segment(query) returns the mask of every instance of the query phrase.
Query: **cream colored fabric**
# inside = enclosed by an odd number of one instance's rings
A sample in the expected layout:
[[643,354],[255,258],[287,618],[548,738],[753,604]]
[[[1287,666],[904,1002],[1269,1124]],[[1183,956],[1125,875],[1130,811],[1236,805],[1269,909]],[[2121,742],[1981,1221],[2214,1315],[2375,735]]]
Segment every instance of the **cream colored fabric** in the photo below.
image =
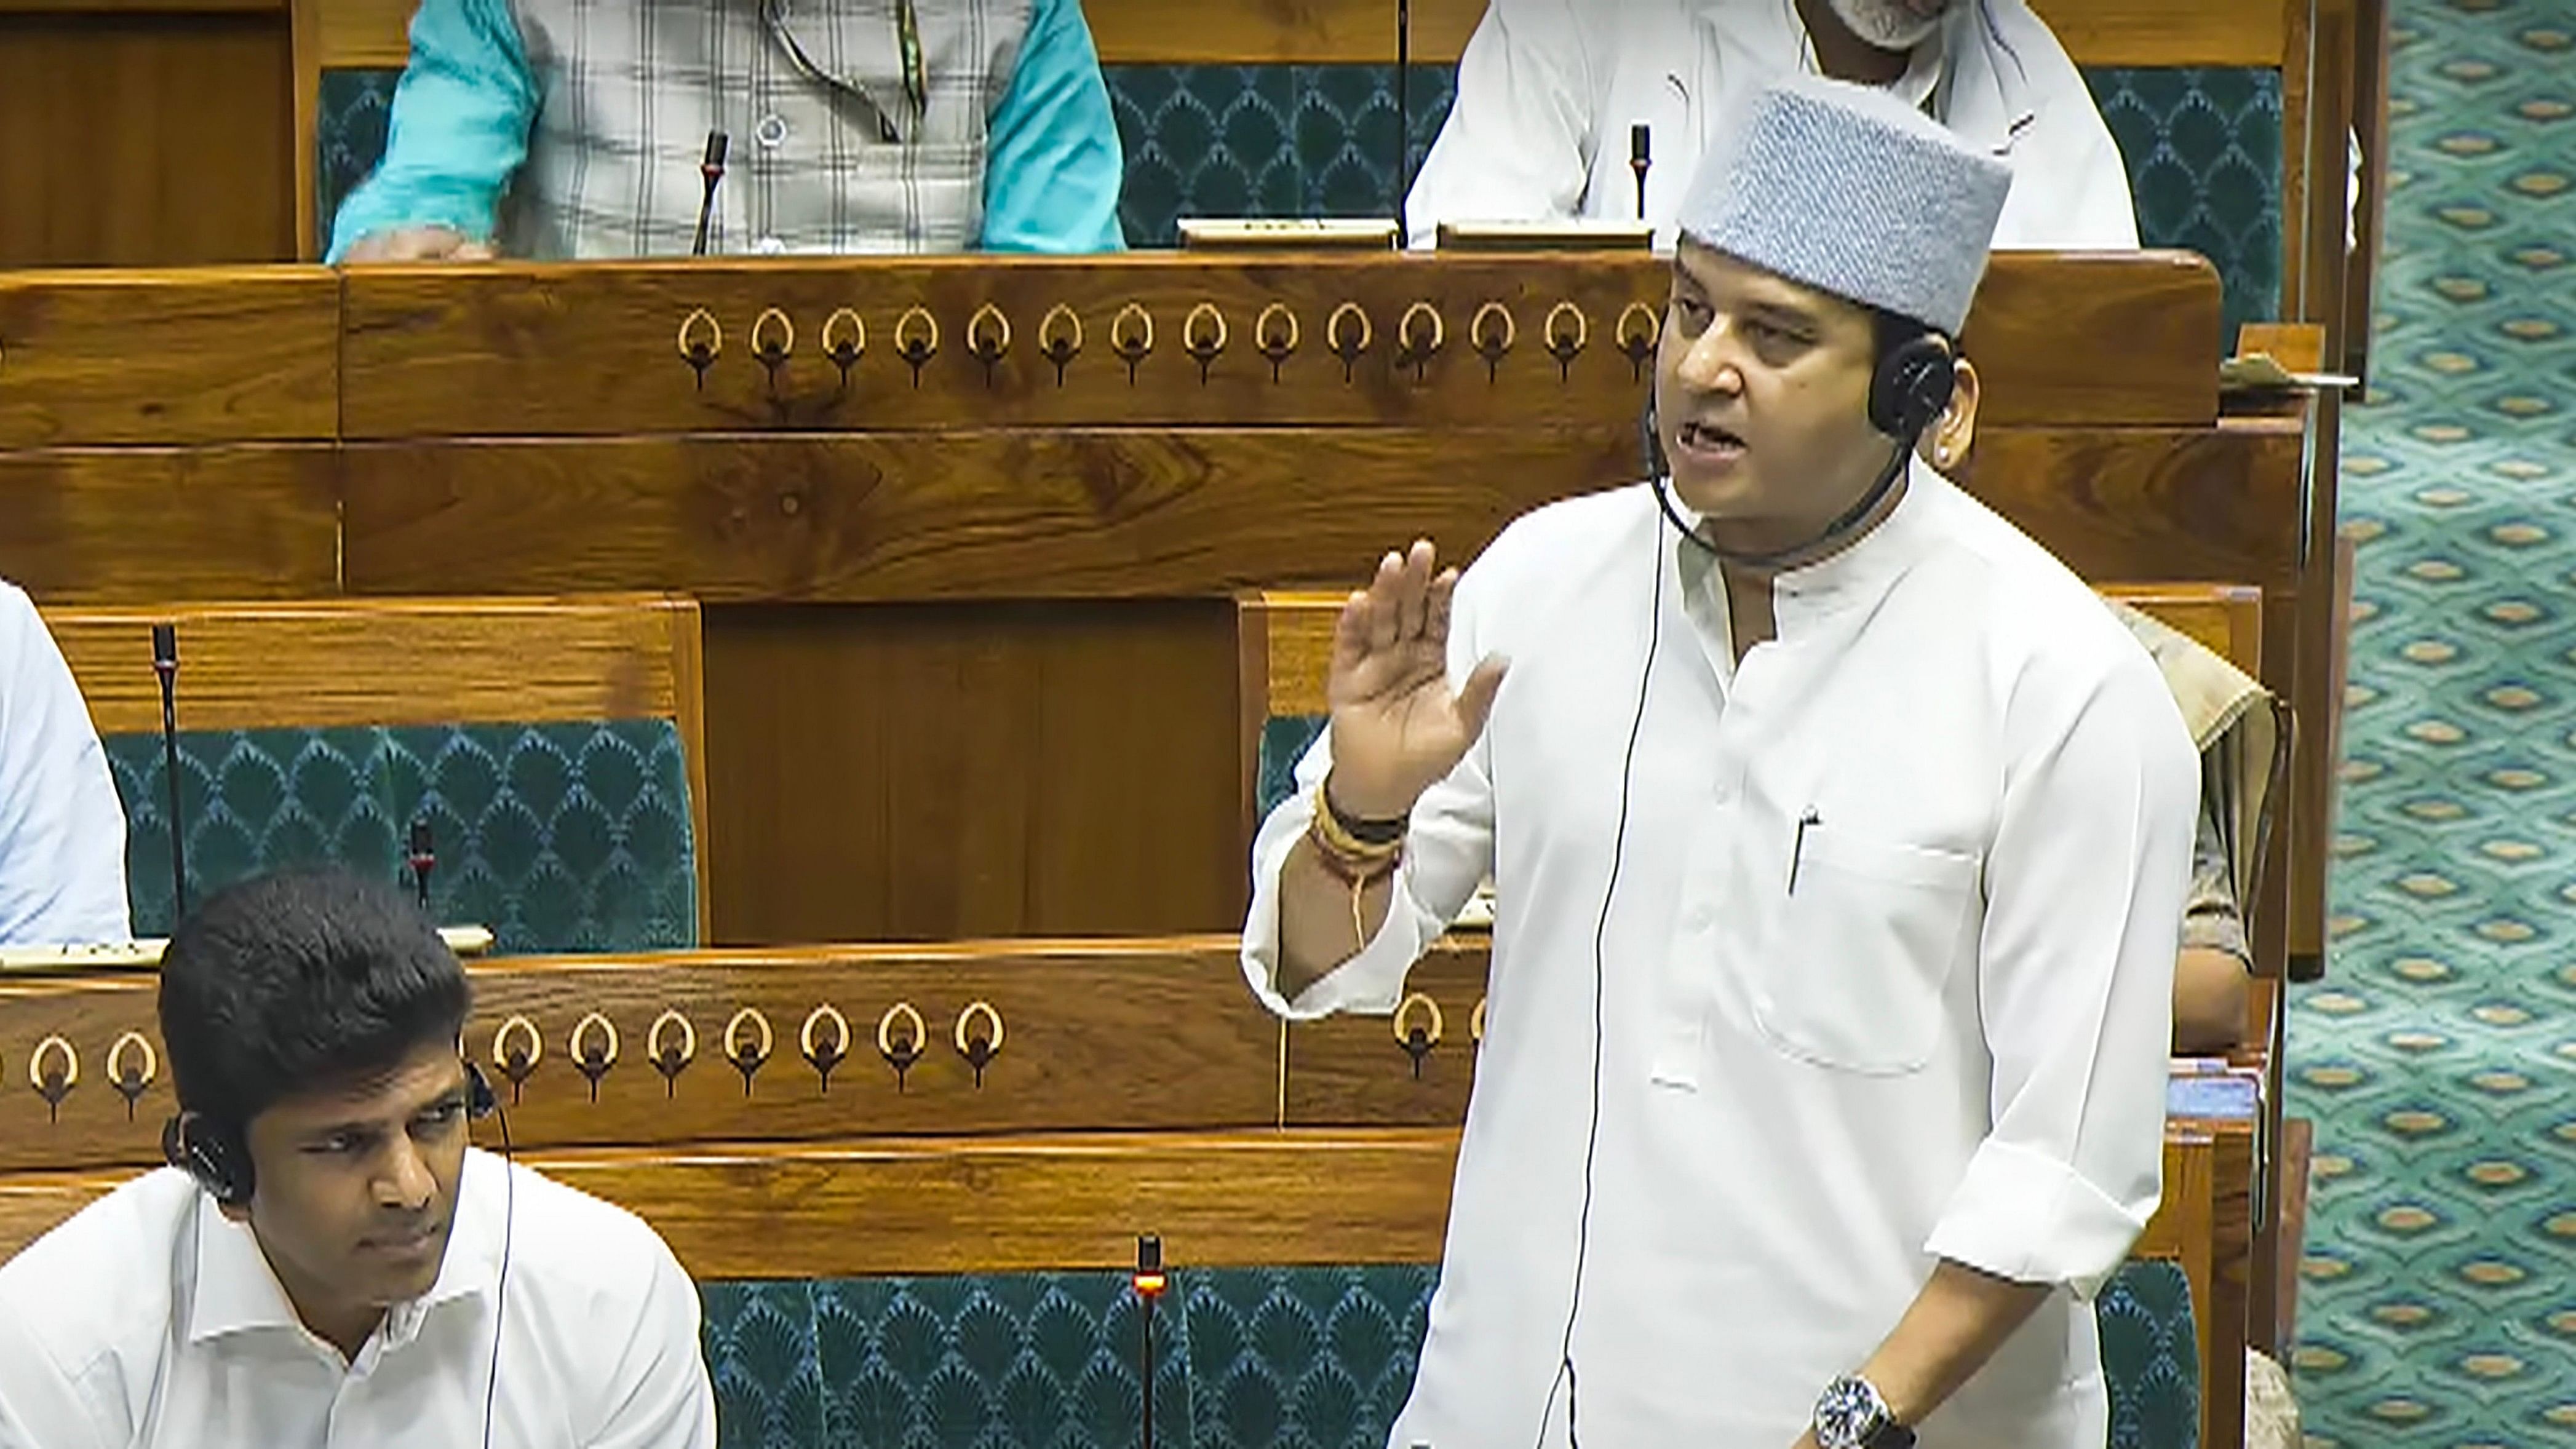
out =
[[2166,680],[2202,757],[2204,805],[2222,827],[2238,902],[2251,898],[2269,829],[2269,807],[2287,757],[2277,700],[2258,681],[2194,639],[2119,599],[2104,600],[2146,648]]
[[2246,1397],[2246,1449],[2302,1449],[2304,1439],[2297,1405],[2288,1376],[2279,1364],[2258,1350],[2247,1350]]

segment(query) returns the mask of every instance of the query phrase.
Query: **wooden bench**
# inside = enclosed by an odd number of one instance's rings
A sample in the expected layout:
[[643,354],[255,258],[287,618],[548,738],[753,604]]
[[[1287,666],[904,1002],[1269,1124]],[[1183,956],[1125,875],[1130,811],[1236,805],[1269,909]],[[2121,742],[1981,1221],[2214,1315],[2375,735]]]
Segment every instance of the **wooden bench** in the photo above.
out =
[[[1464,558],[1524,508],[1635,475],[1635,420],[1669,275],[1653,257],[979,258],[0,277],[0,569],[50,605],[206,597],[682,591],[705,602],[713,914],[730,940],[920,939],[1227,929],[1241,918],[1232,592],[1346,578],[1392,540],[1427,534]],[[2197,258],[2150,254],[1998,259],[1968,330],[1989,392],[1970,487],[2093,577],[2249,582],[2265,588],[2265,675],[2286,692],[2300,579],[2302,420],[2222,417],[2216,385],[2218,280]],[[2095,335],[2124,339],[2071,369],[2067,353]],[[918,379],[898,348],[929,343]],[[678,343],[710,349],[702,379]]]
[[[168,788],[159,741],[162,719],[151,637],[155,624],[172,624],[179,652],[174,704],[193,805],[186,805],[191,834],[229,824],[232,813],[351,810],[347,803],[293,800],[316,751],[362,777],[324,782],[368,794],[373,810],[390,811],[403,782],[372,777],[371,769],[435,769],[435,752],[458,748],[508,751],[523,742],[510,732],[536,732],[578,772],[582,727],[644,734],[628,742],[647,764],[663,731],[676,743],[679,770],[671,785],[686,853],[689,940],[704,936],[706,807],[704,711],[699,614],[694,602],[664,595],[569,598],[443,598],[59,607],[42,610],[116,764],[129,815],[130,889],[165,922],[169,887]],[[493,821],[459,816],[467,805],[453,789],[439,794],[453,827],[433,841],[455,886],[480,867],[474,838]],[[238,770],[252,771],[256,790],[284,792],[284,802],[228,800],[227,784]],[[194,895],[223,882],[201,877],[212,861],[195,855]],[[377,822],[401,844],[409,816]],[[262,850],[233,868],[279,863]],[[259,822],[243,819],[240,826],[258,845]],[[522,795],[537,817],[551,804]]]
[[[492,1075],[522,1159],[647,1216],[702,1279],[761,1279],[1116,1268],[1130,1263],[1138,1233],[1160,1234],[1175,1266],[1425,1265],[1438,1261],[1486,959],[1478,942],[1448,942],[1417,971],[1415,987],[1450,1023],[1414,1056],[1378,1018],[1285,1027],[1262,1011],[1241,982],[1234,938],[1213,938],[692,952],[625,958],[524,958],[479,964],[467,1048]],[[0,977],[0,1066],[22,1084],[0,1094],[0,1260],[156,1158],[159,1125],[175,1107],[159,1056],[149,976]],[[2168,1133],[2168,1203],[2147,1243],[2183,1264],[2201,1304],[2225,1304],[2222,1247],[2244,1164],[2224,1134]]]

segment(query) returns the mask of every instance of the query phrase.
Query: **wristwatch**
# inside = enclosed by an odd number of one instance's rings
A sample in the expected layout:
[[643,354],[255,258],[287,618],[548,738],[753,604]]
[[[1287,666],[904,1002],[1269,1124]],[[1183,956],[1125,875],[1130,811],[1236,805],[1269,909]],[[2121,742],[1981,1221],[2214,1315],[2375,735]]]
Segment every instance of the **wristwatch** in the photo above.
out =
[[1879,1391],[1864,1378],[1848,1375],[1832,1381],[1820,1397],[1813,1413],[1812,1430],[1821,1449],[1914,1449],[1917,1437],[1913,1429],[1897,1422]]

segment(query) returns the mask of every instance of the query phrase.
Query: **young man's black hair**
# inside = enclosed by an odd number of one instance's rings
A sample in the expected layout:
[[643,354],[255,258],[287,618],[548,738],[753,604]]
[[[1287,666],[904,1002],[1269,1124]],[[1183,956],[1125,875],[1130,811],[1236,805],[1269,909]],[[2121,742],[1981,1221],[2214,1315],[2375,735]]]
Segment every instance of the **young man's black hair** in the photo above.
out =
[[457,1040],[471,1006],[470,984],[456,957],[411,900],[392,887],[334,868],[290,870],[240,883],[215,895],[181,924],[162,960],[158,1014],[179,1106],[215,1135],[237,1143],[251,1120],[286,1096],[388,1072],[419,1047]]

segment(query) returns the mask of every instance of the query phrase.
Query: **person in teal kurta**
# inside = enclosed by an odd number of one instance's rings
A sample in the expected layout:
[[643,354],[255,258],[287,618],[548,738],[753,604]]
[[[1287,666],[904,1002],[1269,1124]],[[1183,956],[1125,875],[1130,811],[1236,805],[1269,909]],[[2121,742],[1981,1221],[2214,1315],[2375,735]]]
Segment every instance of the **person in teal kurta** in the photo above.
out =
[[993,251],[1083,252],[1117,250],[1121,150],[1095,48],[1076,0],[461,0],[423,0],[411,27],[411,57],[395,95],[384,161],[337,213],[329,261],[678,255],[693,251],[705,189],[700,168],[711,132],[726,133],[727,162],[707,216],[707,252],[723,254]]

